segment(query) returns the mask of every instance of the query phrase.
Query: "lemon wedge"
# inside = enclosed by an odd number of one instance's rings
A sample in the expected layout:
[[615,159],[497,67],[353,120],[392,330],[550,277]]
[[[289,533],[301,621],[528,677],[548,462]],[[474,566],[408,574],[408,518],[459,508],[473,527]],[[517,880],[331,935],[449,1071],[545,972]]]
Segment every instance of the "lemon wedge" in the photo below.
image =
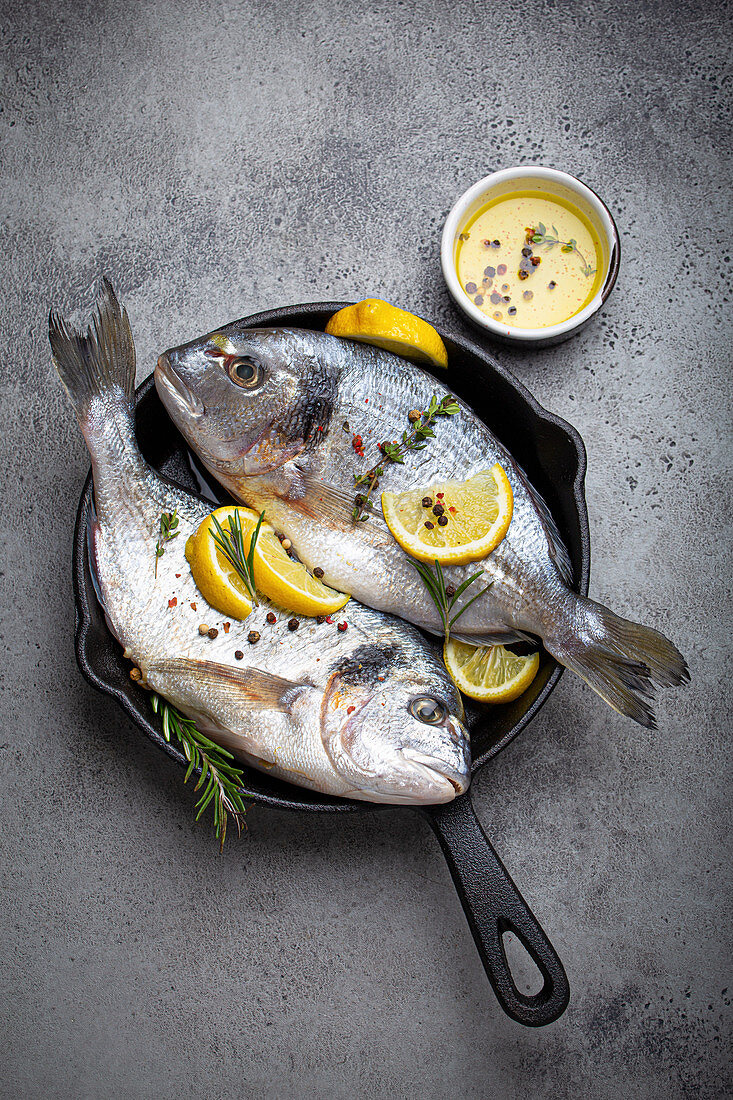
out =
[[409,312],[380,299],[370,298],[340,310],[329,319],[325,329],[327,333],[340,337],[372,344],[420,364],[427,364],[444,368],[448,366],[447,350],[438,332],[428,323]]
[[[329,615],[343,608],[351,596],[328,587],[310,573],[302,563],[292,560],[283,548],[272,527],[263,523],[255,546],[254,561],[254,576],[256,587],[277,606],[305,616]],[[249,548],[249,541],[254,527],[244,533],[245,545]]]
[[[244,582],[214,542],[215,519],[228,534],[230,517],[237,513],[240,520],[245,557],[249,554],[252,538],[259,519],[258,514],[248,508],[222,507],[207,517],[187,542],[185,551],[195,582],[207,602],[223,614],[240,619],[246,618],[253,606]],[[291,559],[283,548],[270,524],[262,522],[252,558],[255,589],[278,607],[306,616],[327,615],[339,610],[349,601],[349,596],[331,589],[309,573],[304,565]]]
[[539,666],[539,651],[524,657],[517,655],[502,646],[476,646],[450,639],[444,647],[444,658],[447,669],[460,691],[470,698],[489,703],[506,703],[518,698],[529,686],[536,676]]
[[248,548],[247,532],[252,533],[259,517],[255,512],[243,508],[226,507],[218,509],[203,520],[195,533],[188,538],[185,548],[185,555],[189,563],[195,583],[208,603],[224,615],[243,620],[249,615],[253,607],[246,585],[216,544],[213,537],[215,532],[214,516],[225,531],[229,531],[228,520],[235,512],[239,513],[246,548]]
[[484,558],[500,543],[509,528],[513,511],[513,495],[509,481],[501,465],[497,463],[490,469],[482,471],[465,481],[445,481],[431,486],[398,493],[384,492],[381,499],[384,518],[394,538],[407,553],[423,562],[459,565]]

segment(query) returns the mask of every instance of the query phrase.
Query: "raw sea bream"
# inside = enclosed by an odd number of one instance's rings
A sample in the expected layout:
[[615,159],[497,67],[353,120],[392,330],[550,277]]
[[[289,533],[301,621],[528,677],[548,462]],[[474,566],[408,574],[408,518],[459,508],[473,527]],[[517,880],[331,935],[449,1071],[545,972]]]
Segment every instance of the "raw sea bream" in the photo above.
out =
[[[92,459],[96,515],[92,536],[94,567],[107,619],[124,652],[142,670],[143,682],[196,722],[200,730],[250,764],[289,782],[328,794],[374,802],[416,804],[445,803],[467,789],[470,779],[470,750],[460,697],[439,657],[418,630],[352,601],[347,608],[348,630],[340,633],[334,624],[304,618],[296,635],[289,631],[282,613],[274,626],[265,620],[273,605],[263,600],[244,623],[234,621],[226,632],[220,614],[208,606],[197,589],[184,556],[185,542],[210,512],[209,505],[159,477],[142,459],[133,427],[134,347],[127,317],[106,281],[88,333],[77,332],[52,313],[49,337],[58,371],[71,399]],[[181,536],[167,542],[162,557],[155,558],[162,514],[176,512]],[[219,628],[215,639],[199,634],[201,622]],[[262,637],[256,646],[248,645],[246,635],[254,627]]]
[[[305,565],[324,569],[324,582],[372,607],[396,615],[439,635],[442,623],[421,578],[384,523],[378,500],[368,522],[353,522],[355,477],[379,461],[378,442],[400,439],[410,410],[425,410],[434,394],[440,401],[451,394],[444,384],[409,362],[380,349],[311,330],[250,328],[236,321],[160,356],[155,373],[156,387],[174,422],[208,470],[236,499],[266,513],[275,527],[287,535]],[[430,444],[403,464],[387,466],[380,488],[397,492],[452,479],[464,480],[500,462],[514,493],[514,514],[506,536],[481,564],[485,576],[462,598],[467,601],[483,582],[493,582],[458,621],[453,635],[473,644],[510,643],[537,637],[557,660],[578,674],[617,711],[653,728],[653,685],[674,686],[689,678],[685,661],[673,644],[657,631],[625,619],[573,591],[571,561],[549,510],[513,457],[464,402],[457,414],[438,421]],[[446,580],[457,588],[478,566],[445,568]],[[366,459],[354,451],[352,432],[363,437]]]

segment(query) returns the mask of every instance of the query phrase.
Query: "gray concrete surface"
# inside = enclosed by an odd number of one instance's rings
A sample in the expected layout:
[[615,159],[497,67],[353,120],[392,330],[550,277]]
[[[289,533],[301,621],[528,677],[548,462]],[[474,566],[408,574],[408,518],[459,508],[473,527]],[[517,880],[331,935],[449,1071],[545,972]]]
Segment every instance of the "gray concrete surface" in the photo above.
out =
[[[730,266],[728,22],[724,3],[465,3],[316,0],[291,5],[243,0],[62,4],[5,1],[1,9],[2,453],[2,930],[3,1098],[476,1097],[665,1098],[729,1096],[729,765]],[[51,367],[45,333],[48,306],[87,310],[98,275],[109,273],[131,313],[143,377],[160,349],[247,312],[292,302],[381,295],[460,332],[437,265],[440,224],[457,193],[487,171],[517,162],[548,163],[577,173],[606,197],[624,240],[621,278],[602,319],[569,344],[530,355],[498,352],[544,403],[576,424],[588,444],[594,594],[622,612],[657,625],[677,641],[691,663],[692,685],[661,697],[656,734],[621,720],[568,674],[540,717],[475,784],[476,809],[567,965],[573,998],[564,1018],[542,1031],[525,1030],[501,1015],[483,974],[442,858],[425,825],[408,810],[338,822],[255,809],[247,836],[219,854],[207,826],[193,824],[191,791],[113,704],[84,683],[74,662],[70,553],[75,507],[88,466],[87,453]]]

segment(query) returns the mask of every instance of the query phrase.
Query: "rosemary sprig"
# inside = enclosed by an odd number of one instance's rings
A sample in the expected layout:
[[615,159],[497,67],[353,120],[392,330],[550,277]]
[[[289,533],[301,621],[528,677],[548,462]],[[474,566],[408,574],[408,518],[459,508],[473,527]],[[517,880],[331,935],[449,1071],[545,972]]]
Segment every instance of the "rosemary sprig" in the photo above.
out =
[[471,605],[490,588],[494,581],[492,580],[480,591],[473,595],[455,615],[450,615],[456,603],[466,590],[480,577],[484,575],[483,569],[478,571],[467,579],[456,589],[451,585],[446,585],[444,575],[439,561],[435,560],[435,575],[430,567],[426,564],[410,558],[410,562],[416,569],[424,583],[441,617],[446,641],[449,640],[452,627]]
[[561,241],[557,229],[554,225],[551,227],[555,235],[554,237],[548,234],[544,224],[540,221],[537,226],[531,228],[527,235],[528,242],[544,245],[547,252],[559,244],[563,253],[577,253],[583,265],[583,273],[587,278],[595,274],[596,269],[591,267],[577,246],[577,240]]
[[265,513],[261,513],[250,543],[249,551],[245,554],[243,535],[239,513],[236,509],[227,521],[228,530],[222,527],[215,515],[211,516],[216,530],[210,533],[218,549],[222,552],[242,581],[254,605],[259,606],[254,581],[254,570],[253,566],[255,547]]
[[434,436],[433,425],[439,417],[452,416],[459,412],[459,406],[452,395],[448,395],[439,401],[436,395],[433,395],[426,410],[413,410],[408,415],[411,427],[404,430],[399,441],[384,441],[377,445],[383,458],[376,466],[362,474],[353,475],[355,486],[367,486],[364,490],[356,495],[352,518],[355,522],[366,521],[373,506],[371,496],[384,473],[385,466],[391,464],[404,464],[405,455],[410,451],[423,449],[427,444],[427,440]]
[[241,833],[240,817],[248,812],[241,789],[243,771],[229,762],[234,759],[231,753],[212,741],[198,730],[194,722],[181,714],[169,703],[159,695],[152,694],[153,711],[162,717],[163,737],[170,743],[172,735],[178,741],[188,762],[184,784],[195,770],[200,770],[200,776],[193,790],[202,792],[196,804],[196,820],[198,821],[207,806],[213,802],[214,828],[222,851],[226,835],[228,815],[234,816],[238,832]]
[[162,512],[160,519],[159,537],[156,544],[155,553],[155,562],[154,575],[157,579],[157,574],[158,560],[165,553],[164,545],[178,536],[180,532],[177,530],[179,523],[179,519],[177,515],[177,509],[170,513]]

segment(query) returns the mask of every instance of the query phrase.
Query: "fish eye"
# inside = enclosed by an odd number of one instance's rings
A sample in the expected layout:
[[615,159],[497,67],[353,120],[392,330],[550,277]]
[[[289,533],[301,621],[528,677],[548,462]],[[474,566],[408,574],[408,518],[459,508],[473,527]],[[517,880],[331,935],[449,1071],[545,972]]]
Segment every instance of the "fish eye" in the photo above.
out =
[[413,717],[427,724],[438,724],[444,721],[447,716],[447,710],[445,706],[434,698],[425,696],[416,698],[411,701],[408,708]]
[[259,385],[264,377],[264,370],[261,364],[255,359],[245,356],[233,358],[228,366],[229,375],[234,383],[246,388],[253,388]]

